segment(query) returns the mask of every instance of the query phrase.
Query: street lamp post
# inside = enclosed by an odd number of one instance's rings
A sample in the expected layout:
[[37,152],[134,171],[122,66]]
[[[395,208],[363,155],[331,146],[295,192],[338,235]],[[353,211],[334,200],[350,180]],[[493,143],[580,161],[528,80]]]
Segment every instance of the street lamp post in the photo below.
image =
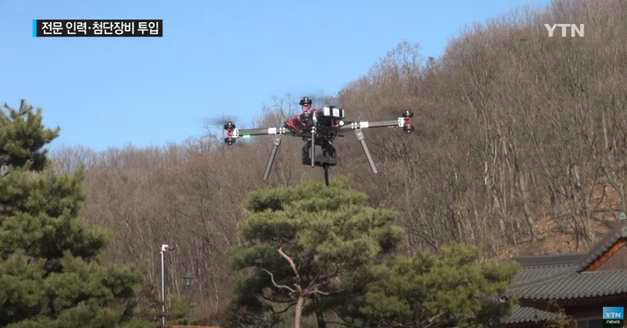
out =
[[165,274],[164,259],[164,255],[167,250],[170,246],[166,244],[162,244],[161,247],[160,255],[161,259],[161,301],[162,305],[161,314],[161,322],[162,328],[166,328],[166,320],[165,297]]

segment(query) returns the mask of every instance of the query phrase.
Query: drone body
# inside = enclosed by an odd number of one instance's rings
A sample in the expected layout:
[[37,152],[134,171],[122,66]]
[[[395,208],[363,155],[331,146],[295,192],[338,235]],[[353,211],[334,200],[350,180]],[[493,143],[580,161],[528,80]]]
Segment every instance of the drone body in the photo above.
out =
[[239,138],[245,138],[264,135],[274,135],[273,148],[264,173],[264,181],[268,178],[279,149],[282,135],[301,137],[304,142],[302,157],[304,165],[317,166],[324,168],[325,182],[328,186],[328,167],[337,165],[336,152],[334,145],[335,138],[343,135],[340,133],[350,130],[354,130],[374,174],[378,172],[364,139],[362,129],[369,128],[392,127],[402,128],[404,132],[411,133],[414,129],[412,122],[413,113],[409,111],[403,112],[402,116],[395,120],[368,122],[369,121],[359,122],[344,121],[345,113],[343,109],[331,105],[318,110],[309,110],[288,119],[282,127],[261,128],[253,129],[238,129],[232,121],[224,124],[224,140],[227,145],[232,145]]

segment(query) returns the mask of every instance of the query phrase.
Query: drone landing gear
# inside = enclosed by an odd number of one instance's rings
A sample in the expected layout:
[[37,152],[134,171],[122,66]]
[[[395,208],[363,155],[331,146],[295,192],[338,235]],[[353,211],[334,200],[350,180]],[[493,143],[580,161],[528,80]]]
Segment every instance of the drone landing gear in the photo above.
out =
[[366,156],[369,164],[373,173],[376,174],[378,173],[377,169],[371,155],[367,146],[363,132],[359,129],[355,129],[355,133],[358,140],[359,141]]
[[264,180],[267,180],[269,176],[278,152],[281,142],[281,135],[279,135],[274,138],[273,142],[273,146],[270,157],[269,157],[264,174]]

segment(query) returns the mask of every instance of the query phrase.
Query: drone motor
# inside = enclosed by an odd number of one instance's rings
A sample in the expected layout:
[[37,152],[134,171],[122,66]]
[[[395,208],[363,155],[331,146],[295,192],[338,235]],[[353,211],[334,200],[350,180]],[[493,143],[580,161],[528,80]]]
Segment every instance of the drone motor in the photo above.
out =
[[235,143],[238,136],[238,132],[235,125],[232,121],[229,121],[224,124],[224,140],[227,145],[231,145]]

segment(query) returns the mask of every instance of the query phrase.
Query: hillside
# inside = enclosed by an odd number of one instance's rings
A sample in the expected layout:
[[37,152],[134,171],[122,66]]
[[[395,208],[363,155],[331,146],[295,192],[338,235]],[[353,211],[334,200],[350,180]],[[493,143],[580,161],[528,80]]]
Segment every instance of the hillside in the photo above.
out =
[[[627,206],[627,2],[618,0],[557,1],[542,11],[522,10],[481,25],[472,26],[450,42],[442,58],[422,58],[416,45],[403,41],[366,74],[347,85],[337,96],[327,98],[345,108],[352,117],[383,119],[397,116],[403,108],[415,111],[416,133],[407,137],[396,131],[367,131],[366,136],[381,173],[373,177],[352,135],[338,141],[339,164],[332,174],[344,176],[352,184],[368,192],[375,205],[394,208],[402,213],[401,222],[407,232],[407,252],[421,248],[435,249],[452,240],[479,246],[484,257],[501,257],[587,250]],[[148,283],[158,286],[158,246],[166,241],[177,246],[176,256],[168,257],[172,293],[183,294],[182,277],[189,271],[197,278],[195,297],[201,304],[198,315],[220,312],[229,301],[231,280],[226,254],[237,242],[236,227],[242,215],[241,205],[249,191],[265,186],[261,175],[272,141],[262,138],[226,149],[218,137],[210,136],[183,144],[146,149],[126,148],[97,153],[83,148],[68,148],[55,153],[59,169],[72,170],[81,162],[87,167],[84,190],[88,196],[82,213],[86,220],[112,230],[113,240],[107,254],[113,262],[137,262],[141,259]],[[321,179],[321,173],[300,165],[300,140],[284,141],[270,185],[291,185],[307,179]],[[585,36],[576,38],[548,37],[544,23],[585,23]],[[278,99],[266,112],[261,122],[275,122],[294,106],[290,98]],[[147,300],[154,299],[154,292],[146,291]]]

